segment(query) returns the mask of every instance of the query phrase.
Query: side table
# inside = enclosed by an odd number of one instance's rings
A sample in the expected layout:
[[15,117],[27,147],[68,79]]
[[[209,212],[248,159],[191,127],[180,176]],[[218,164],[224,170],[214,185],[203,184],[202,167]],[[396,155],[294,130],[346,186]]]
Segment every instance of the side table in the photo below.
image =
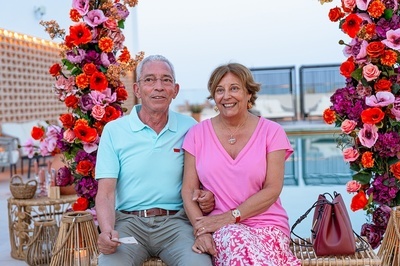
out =
[[56,220],[58,226],[59,225],[63,214],[77,199],[77,195],[62,195],[60,199],[51,199],[46,197],[27,199],[16,199],[12,197],[8,199],[8,210],[9,230],[11,250],[11,257],[21,260],[25,260],[28,247],[30,240],[33,236],[34,228],[34,220],[47,219],[51,218]]

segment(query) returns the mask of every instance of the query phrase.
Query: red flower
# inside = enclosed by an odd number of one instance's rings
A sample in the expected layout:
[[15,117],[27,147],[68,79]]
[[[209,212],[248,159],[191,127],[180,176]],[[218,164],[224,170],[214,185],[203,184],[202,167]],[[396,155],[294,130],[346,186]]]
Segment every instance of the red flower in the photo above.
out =
[[33,139],[38,140],[39,140],[44,136],[45,132],[44,128],[42,127],[40,127],[34,126],[31,131],[31,135]]
[[362,190],[361,190],[352,198],[350,207],[353,212],[363,209],[368,203],[368,199],[367,199],[364,191]]
[[113,49],[114,43],[112,39],[108,37],[103,37],[99,40],[98,44],[100,49],[104,52],[108,53],[112,51]]
[[343,18],[345,14],[341,11],[341,8],[337,7],[330,9],[329,14],[329,18],[332,22],[336,22],[342,18]]
[[344,22],[342,25],[342,30],[352,38],[354,38],[357,34],[361,28],[362,18],[355,14],[351,14],[346,17]]
[[70,33],[69,37],[70,39],[70,43],[76,46],[78,46],[81,44],[85,44],[89,43],[92,39],[91,31],[88,29],[85,23],[79,23],[73,26],[70,26]]
[[72,204],[72,209],[75,211],[83,211],[87,210],[89,206],[89,202],[88,199],[81,197],[79,197],[76,201],[76,202]]
[[385,46],[382,42],[378,41],[373,41],[375,42],[370,42],[367,46],[366,51],[368,55],[369,56],[373,58],[377,58],[384,54]]
[[85,142],[90,143],[96,140],[98,135],[96,129],[92,128],[85,124],[81,123],[77,123],[74,128],[73,130],[77,138]]
[[117,109],[112,106],[107,106],[105,109],[105,113],[102,119],[103,122],[107,123],[116,119],[120,117],[121,114],[120,113]]
[[376,92],[382,91],[386,91],[391,92],[391,88],[392,84],[391,81],[390,81],[386,79],[379,79],[374,85],[374,90],[375,88]]
[[125,46],[122,51],[120,56],[118,58],[119,61],[123,63],[127,63],[130,59],[130,54],[127,48]]
[[362,122],[367,124],[371,124],[371,125],[380,123],[383,119],[385,115],[385,113],[379,108],[375,107],[373,108],[369,108],[362,111],[361,116]]
[[71,9],[69,14],[72,21],[75,22],[79,22],[80,18],[81,20],[81,15],[79,13],[76,9]]
[[49,70],[49,73],[54,77],[59,76],[61,72],[61,66],[57,63],[53,65],[52,65]]
[[93,163],[89,160],[83,160],[79,162],[78,163],[76,167],[76,172],[84,176],[88,176],[90,172],[94,169],[94,167]]
[[108,82],[106,76],[101,72],[94,72],[90,78],[90,89],[98,91],[102,91],[106,89],[108,86]]
[[336,120],[336,116],[334,111],[328,108],[324,110],[323,115],[323,119],[325,123],[329,124],[333,124]]
[[96,66],[94,66],[96,65],[92,63],[88,63],[83,66],[83,71],[87,76],[91,76],[92,75],[96,72],[98,71]]
[[346,61],[341,64],[340,69],[340,74],[347,78],[350,78],[352,73],[355,69],[355,65],[352,57],[349,57]]
[[75,124],[75,119],[71,113],[68,113],[60,115],[59,119],[63,125],[63,127],[68,128],[73,128]]
[[65,102],[64,100],[66,106],[70,108],[76,109],[78,106],[79,99],[74,95],[70,95],[65,98]]
[[119,87],[116,89],[117,101],[124,101],[128,99],[128,94],[124,87]]

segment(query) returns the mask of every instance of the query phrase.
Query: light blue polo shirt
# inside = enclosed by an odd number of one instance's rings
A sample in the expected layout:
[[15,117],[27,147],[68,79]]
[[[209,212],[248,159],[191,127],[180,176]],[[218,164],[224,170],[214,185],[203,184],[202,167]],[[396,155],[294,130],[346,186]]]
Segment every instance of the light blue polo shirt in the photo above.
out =
[[116,209],[129,211],[156,208],[161,208],[171,210],[180,210],[183,206],[181,191],[183,172],[184,152],[182,148],[183,139],[187,132],[196,122],[193,118],[170,110],[167,124],[162,131],[158,134],[139,119],[138,115],[141,105],[136,105],[128,115],[107,123],[103,131],[98,149],[95,173],[96,179],[107,178],[117,178]]

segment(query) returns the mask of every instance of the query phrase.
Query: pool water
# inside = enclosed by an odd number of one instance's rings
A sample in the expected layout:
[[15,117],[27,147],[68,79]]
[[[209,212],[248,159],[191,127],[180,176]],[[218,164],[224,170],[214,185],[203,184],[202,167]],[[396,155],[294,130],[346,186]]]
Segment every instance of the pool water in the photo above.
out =
[[[342,194],[344,200],[355,232],[360,233],[361,225],[367,221],[367,217],[364,211],[360,211],[354,212],[350,210],[350,204],[352,195],[346,192],[345,184],[351,179],[352,172],[349,168],[348,164],[344,162],[341,150],[337,147],[336,136],[333,134],[315,134],[313,135],[288,136],[295,152],[287,159],[285,166],[285,174],[284,187],[281,196],[282,203],[288,214],[290,226],[294,224],[296,220],[308,210],[317,199],[319,194],[327,192],[333,194],[334,190]],[[313,212],[311,212],[307,218],[301,224],[296,227],[296,233],[301,236],[306,237],[310,237],[310,232]]]

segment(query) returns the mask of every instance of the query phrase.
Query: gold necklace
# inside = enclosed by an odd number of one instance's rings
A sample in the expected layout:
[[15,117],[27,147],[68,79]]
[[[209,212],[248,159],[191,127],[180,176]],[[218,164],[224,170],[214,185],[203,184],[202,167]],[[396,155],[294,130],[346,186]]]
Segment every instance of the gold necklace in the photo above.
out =
[[247,115],[246,119],[242,122],[244,123],[238,125],[234,131],[233,133],[226,124],[220,116],[220,119],[221,121],[224,126],[228,129],[230,133],[230,138],[229,136],[228,142],[229,144],[234,145],[237,141],[237,140],[234,136],[239,129],[246,123],[249,116]]

